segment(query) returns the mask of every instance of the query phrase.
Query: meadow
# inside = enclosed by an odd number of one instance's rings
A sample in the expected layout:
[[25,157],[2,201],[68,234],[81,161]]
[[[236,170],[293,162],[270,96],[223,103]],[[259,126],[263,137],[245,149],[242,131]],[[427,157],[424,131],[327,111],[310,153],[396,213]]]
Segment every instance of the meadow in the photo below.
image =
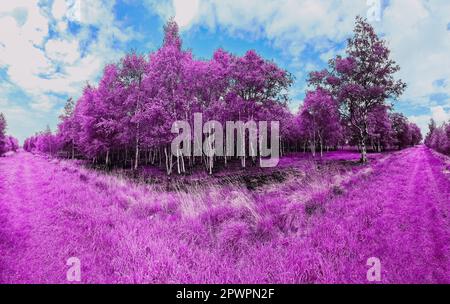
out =
[[23,151],[0,158],[0,283],[66,283],[67,259],[75,256],[81,260],[81,283],[367,283],[367,258],[374,257],[381,259],[382,283],[449,283],[450,261],[449,199],[450,195],[450,159],[422,145],[396,152],[369,154],[370,165],[360,165],[358,152],[338,151],[326,153],[322,159],[295,153],[282,159],[275,175],[268,168],[267,176],[278,177],[245,183],[241,180],[252,180],[248,172],[234,173],[232,179],[226,174],[215,176],[193,176],[199,183],[170,181],[184,186],[165,190],[157,183],[127,178],[122,172],[108,173],[88,168],[78,161],[63,160]]

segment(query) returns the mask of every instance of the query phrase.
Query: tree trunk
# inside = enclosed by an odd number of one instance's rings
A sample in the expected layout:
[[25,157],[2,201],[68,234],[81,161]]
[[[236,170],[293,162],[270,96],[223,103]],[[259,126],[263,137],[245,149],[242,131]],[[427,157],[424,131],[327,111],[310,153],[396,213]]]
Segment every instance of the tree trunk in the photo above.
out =
[[319,137],[320,147],[320,155],[322,159],[323,156],[323,144],[322,137]]
[[311,151],[313,157],[315,157],[315,151],[316,145],[315,141],[311,141],[310,147]]
[[139,141],[140,140],[136,139],[136,145],[135,149],[136,147],[135,159],[134,166],[134,170],[137,170],[138,166],[139,156]]
[[367,158],[367,154],[365,140],[364,138],[362,139],[361,140],[361,163],[367,163],[368,159]]
[[213,161],[213,156],[210,156],[209,159],[209,175],[212,175]]
[[184,155],[181,153],[181,169],[182,173],[185,173],[186,172],[185,165]]
[[177,151],[177,171],[179,175],[181,174],[180,161],[180,152],[178,148]]
[[167,175],[170,175],[172,170],[172,156],[171,154],[170,161],[170,165],[169,162],[169,157],[167,151],[167,147],[165,147],[164,150],[165,155],[165,159],[166,169]]
[[107,167],[109,163],[109,154],[110,152],[108,148],[106,155],[105,163]]
[[245,136],[245,132],[243,138],[242,143],[242,147],[243,155],[241,159],[241,167],[245,168],[246,166],[246,153]]

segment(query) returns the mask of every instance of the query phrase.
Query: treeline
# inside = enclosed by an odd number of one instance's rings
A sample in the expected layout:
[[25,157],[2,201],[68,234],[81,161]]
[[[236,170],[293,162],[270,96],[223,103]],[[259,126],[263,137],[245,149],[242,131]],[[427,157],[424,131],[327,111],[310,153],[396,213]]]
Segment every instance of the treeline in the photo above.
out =
[[6,135],[7,122],[3,114],[4,113],[0,113],[0,156],[10,151],[16,152],[19,148],[18,140],[12,136],[10,136]]
[[440,126],[437,126],[435,121],[432,118],[429,124],[429,131],[426,136],[425,140],[425,144],[429,147],[443,154],[450,155],[450,121],[444,123]]
[[[303,105],[300,109],[299,114],[295,116],[288,139],[290,142],[290,151],[299,151],[299,145],[302,145],[303,151],[310,150],[314,155],[319,152],[321,155],[324,150],[336,149],[340,146],[345,145],[357,146],[360,151],[364,148],[361,145],[361,133],[346,119],[340,115],[340,106],[328,91],[319,88],[314,91],[308,92]],[[389,106],[384,104],[379,104],[370,111],[368,115],[366,124],[367,128],[363,136],[366,147],[373,152],[380,152],[392,149],[401,149],[419,144],[422,140],[422,135],[419,127],[415,124],[410,122],[403,114],[392,112]]]
[[185,155],[180,151],[170,151],[170,144],[176,135],[171,133],[172,123],[178,120],[188,121],[192,127],[194,113],[202,113],[204,121],[215,120],[226,126],[225,121],[280,121],[280,153],[311,150],[313,154],[348,144],[358,146],[361,151],[362,161],[366,161],[366,150],[380,151],[394,147],[401,148],[419,143],[421,139],[420,131],[401,114],[393,113],[385,100],[398,98],[405,86],[401,81],[395,81],[392,75],[399,69],[388,56],[389,51],[364,19],[358,18],[355,27],[355,36],[348,41],[347,58],[338,57],[330,61],[330,69],[311,73],[307,95],[299,113],[295,115],[288,110],[288,91],[293,82],[293,77],[273,62],[265,60],[252,50],[239,57],[220,49],[215,52],[211,60],[196,60],[189,51],[183,50],[177,24],[171,20],[164,27],[165,35],[162,47],[146,57],[134,53],[128,54],[118,63],[106,66],[98,86],[87,85],[78,101],[68,100],[56,134],[52,134],[49,129],[26,140],[24,146],[27,151],[39,151],[69,158],[85,158],[108,167],[117,166],[137,169],[141,163],[163,166],[170,175],[175,168],[179,174],[199,165],[204,166],[210,173],[218,162],[226,166],[231,159],[239,159],[244,168],[249,160],[252,165],[257,165],[259,148],[244,140],[244,156],[203,156]]
[[[170,151],[171,142],[176,135],[171,132],[172,124],[179,120],[187,121],[194,126],[194,113],[202,113],[204,122],[214,120],[225,126],[225,121],[286,121],[290,114],[287,105],[287,93],[292,81],[291,75],[278,67],[272,62],[263,59],[253,51],[249,51],[242,57],[235,56],[220,49],[215,52],[211,60],[195,60],[190,51],[183,50],[177,24],[170,20],[165,27],[165,37],[162,47],[147,57],[134,53],[127,54],[119,63],[106,66],[98,87],[87,85],[78,101],[68,100],[55,136],[49,130],[26,140],[24,147],[27,151],[37,150],[66,157],[81,157],[89,159],[94,163],[109,166],[122,166],[137,169],[140,164],[157,164],[165,167],[169,175],[175,168],[181,173],[200,164],[205,165],[210,172],[218,160],[228,162],[228,156],[215,157],[183,155],[181,151]],[[244,155],[248,156],[251,149],[257,149],[246,144]],[[246,166],[246,157],[241,157],[242,165]]]

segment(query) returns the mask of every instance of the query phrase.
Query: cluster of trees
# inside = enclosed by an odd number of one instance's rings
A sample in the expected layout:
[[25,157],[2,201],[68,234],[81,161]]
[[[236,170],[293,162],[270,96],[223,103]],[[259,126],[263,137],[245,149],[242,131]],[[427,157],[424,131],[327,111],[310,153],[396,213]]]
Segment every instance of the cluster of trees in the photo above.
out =
[[[347,42],[346,57],[338,56],[329,61],[329,67],[323,70],[310,73],[309,86],[315,90],[315,94],[328,95],[335,100],[341,120],[348,130],[353,142],[361,149],[361,162],[367,162],[366,152],[368,144],[375,144],[379,148],[388,144],[390,129],[399,132],[404,132],[396,129],[396,119],[401,116],[395,115],[388,116],[391,106],[386,100],[395,100],[402,94],[407,85],[401,80],[395,80],[393,75],[401,69],[390,57],[390,50],[386,47],[386,42],[378,37],[373,27],[361,17],[357,17],[354,34]],[[401,148],[405,143],[402,139],[397,143]]]
[[[165,27],[165,37],[162,47],[147,57],[134,53],[127,54],[119,63],[106,66],[102,77],[97,87],[89,85],[85,87],[82,95],[76,103],[70,99],[67,103],[55,136],[48,131],[38,134],[25,142],[25,149],[29,151],[35,149],[45,152],[58,153],[71,158],[81,156],[109,166],[121,165],[137,169],[140,163],[164,164],[169,175],[172,171],[176,161],[178,172],[183,172],[197,164],[205,163],[210,172],[216,162],[220,159],[227,163],[227,157],[197,157],[176,153],[174,158],[170,150],[170,145],[175,135],[171,131],[173,122],[180,120],[188,121],[192,126],[194,121],[194,113],[202,113],[204,121],[215,120],[225,125],[225,121],[285,121],[290,114],[287,107],[288,89],[292,83],[292,77],[288,72],[277,67],[275,63],[263,59],[255,51],[249,51],[240,58],[220,49],[215,52],[211,60],[196,60],[189,51],[183,49],[177,25],[174,21],[169,21]],[[245,147],[247,156],[253,147]],[[244,167],[246,157],[241,158]]]
[[377,36],[372,26],[361,18],[357,17],[354,36],[348,39],[345,58],[338,56],[330,60],[328,69],[311,72],[308,80],[309,90],[294,124],[299,128],[293,131],[295,137],[303,140],[304,150],[308,144],[313,154],[318,148],[322,154],[324,148],[336,147],[340,144],[349,144],[358,147],[361,152],[361,162],[367,162],[367,149],[380,152],[390,148],[397,148],[401,149],[421,142],[422,136],[417,125],[409,122],[402,114],[392,112],[392,104],[388,104],[386,100],[394,100],[402,94],[407,85],[400,80],[395,80],[394,75],[400,68],[389,56],[390,52],[385,42]]
[[53,135],[48,125],[46,130],[38,133],[35,135],[26,139],[23,146],[24,150],[29,152],[36,151],[43,153],[52,155],[56,155],[60,151],[62,151],[63,147],[61,144],[61,137],[57,135]]
[[[367,147],[380,151],[394,146],[400,148],[419,143],[421,139],[420,130],[400,114],[392,113],[386,101],[400,96],[406,86],[401,80],[394,80],[393,74],[400,69],[389,57],[389,50],[367,22],[357,17],[354,37],[348,40],[347,58],[337,57],[331,60],[328,69],[311,73],[309,79],[309,90],[298,114],[292,114],[287,107],[289,89],[293,81],[292,76],[273,62],[263,59],[255,51],[249,51],[240,57],[218,49],[210,60],[196,60],[189,51],[183,50],[177,24],[173,21],[166,23],[163,46],[147,57],[134,53],[127,54],[119,63],[106,66],[102,77],[97,87],[87,85],[78,101],[68,100],[55,136],[48,130],[26,140],[24,148],[29,151],[37,150],[67,157],[83,157],[108,166],[122,166],[137,169],[140,164],[158,164],[171,173],[175,165],[179,174],[198,164],[204,164],[210,173],[215,163],[219,162],[226,165],[230,158],[226,156],[205,156],[183,155],[182,150],[171,153],[170,144],[175,136],[171,131],[173,121],[184,120],[193,124],[194,113],[202,113],[204,120],[214,120],[226,125],[225,121],[280,121],[281,153],[310,149],[313,153],[349,144],[360,147],[362,162],[366,161]],[[239,157],[244,168],[248,157],[255,163],[258,149],[247,141],[244,145],[245,156]]]
[[429,147],[435,150],[444,154],[450,155],[450,121],[444,123],[440,126],[437,126],[435,121],[432,118],[428,126],[429,126],[429,131],[426,136],[425,140],[425,144]]
[[[294,126],[297,126],[292,135],[292,139],[298,141],[294,147],[298,150],[298,143],[302,143],[304,152],[308,147],[314,156],[319,149],[321,156],[324,149],[328,150],[335,149],[339,146],[349,145],[358,147],[364,157],[365,155],[365,148],[375,152],[381,152],[390,149],[401,149],[421,143],[422,139],[422,135],[419,127],[415,124],[411,122],[401,113],[392,112],[389,105],[381,104],[368,113],[365,132],[361,135],[360,130],[354,127],[345,116],[340,116],[340,103],[327,91],[322,88],[318,88],[307,93],[304,103],[301,107],[299,113],[295,118]],[[363,144],[360,140],[364,140]]]
[[12,151],[16,152],[19,148],[18,140],[12,136],[10,136],[6,135],[6,131],[7,125],[5,117],[4,117],[3,113],[0,113],[0,156],[7,152]]

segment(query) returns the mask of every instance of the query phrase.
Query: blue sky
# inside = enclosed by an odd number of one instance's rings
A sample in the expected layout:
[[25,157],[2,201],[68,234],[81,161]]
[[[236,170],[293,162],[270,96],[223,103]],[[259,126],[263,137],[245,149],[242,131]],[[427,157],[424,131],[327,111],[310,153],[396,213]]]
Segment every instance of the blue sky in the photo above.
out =
[[306,75],[311,71],[325,67],[329,58],[343,52],[346,38],[351,34],[355,15],[372,16],[371,21],[377,30],[389,43],[393,57],[402,68],[398,76],[408,83],[408,88],[395,108],[404,113],[425,131],[428,120],[432,117],[440,122],[450,119],[450,1],[444,0],[341,0],[280,0],[274,1],[252,0],[230,0],[224,1],[202,0],[169,0],[165,1],[147,0],[44,0],[0,1],[0,112],[4,113],[8,122],[8,132],[22,140],[49,125],[54,131],[61,111],[68,96],[78,98],[86,82],[96,83],[105,64],[116,61],[128,51],[133,49],[142,53],[148,53],[158,48],[162,40],[162,25],[173,15],[180,26],[184,47],[192,50],[196,58],[210,58],[215,49],[220,47],[236,54],[242,54],[249,49],[254,49],[265,58],[273,60],[280,66],[290,71],[296,78],[291,94],[291,110],[296,111],[304,96]]

